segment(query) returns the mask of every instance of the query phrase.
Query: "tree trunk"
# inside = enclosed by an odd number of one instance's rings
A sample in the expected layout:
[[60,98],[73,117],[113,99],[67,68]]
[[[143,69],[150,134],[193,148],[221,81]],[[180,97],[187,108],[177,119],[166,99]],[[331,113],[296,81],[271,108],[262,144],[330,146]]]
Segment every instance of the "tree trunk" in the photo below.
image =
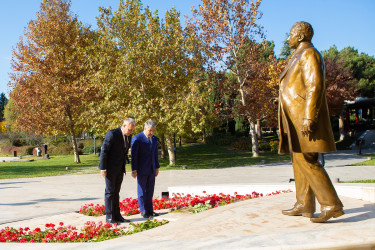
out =
[[162,134],[161,135],[160,141],[161,147],[161,159],[165,159],[166,157],[166,152],[165,141],[165,137],[164,133]]
[[72,139],[74,154],[74,162],[77,163],[81,163],[80,160],[79,154],[78,152],[78,148],[76,140],[76,136],[74,130],[74,126],[72,117],[70,112],[70,108],[69,104],[66,108],[67,115],[68,117],[68,121],[70,132]]
[[258,139],[260,139],[261,141],[262,137],[261,124],[261,122],[259,118],[257,121],[257,126],[256,124],[257,128],[257,135]]
[[250,132],[252,143],[252,151],[253,157],[258,157],[259,155],[259,150],[257,138],[257,134],[255,128],[255,123],[251,120],[249,119],[250,128]]
[[345,138],[344,123],[344,117],[343,112],[340,112],[339,115],[339,128],[340,136],[340,140],[344,140]]
[[182,147],[182,139],[180,135],[179,138],[179,147]]
[[175,165],[176,163],[176,157],[174,148],[174,144],[173,135],[167,135],[166,137],[167,147],[169,158],[169,165]]
[[207,137],[206,135],[206,131],[207,130],[203,129],[203,133],[202,138],[204,144],[206,144],[207,140],[206,141]]

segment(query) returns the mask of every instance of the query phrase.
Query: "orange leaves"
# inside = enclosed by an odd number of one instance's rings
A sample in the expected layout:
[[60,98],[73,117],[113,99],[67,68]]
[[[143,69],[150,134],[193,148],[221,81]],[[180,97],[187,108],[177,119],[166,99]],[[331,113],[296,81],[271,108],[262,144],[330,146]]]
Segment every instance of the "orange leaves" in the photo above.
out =
[[92,61],[93,53],[92,48],[95,36],[94,32],[80,23],[69,11],[70,1],[64,0],[52,0],[43,2],[35,20],[30,21],[23,38],[17,45],[13,54],[10,87],[14,88],[10,96],[13,100],[14,110],[19,113],[15,123],[21,128],[36,133],[42,133],[46,134],[54,130],[64,133],[71,133],[67,120],[66,106],[70,105],[71,116],[74,120],[73,124],[77,125],[82,129],[87,126],[87,122],[81,122],[81,116],[88,103],[98,99],[98,88],[93,85],[89,76],[94,74],[95,68],[93,64],[87,62]]

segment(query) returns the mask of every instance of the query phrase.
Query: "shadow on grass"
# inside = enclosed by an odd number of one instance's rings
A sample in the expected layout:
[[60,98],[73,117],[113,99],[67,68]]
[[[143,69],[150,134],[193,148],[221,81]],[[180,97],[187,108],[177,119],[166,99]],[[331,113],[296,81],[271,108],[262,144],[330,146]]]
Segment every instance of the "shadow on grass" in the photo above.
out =
[[159,161],[162,169],[170,170],[173,169],[180,169],[184,166],[186,166],[190,169],[200,169],[221,168],[236,167],[241,166],[256,165],[264,163],[273,163],[277,162],[290,161],[290,155],[279,155],[275,152],[270,152],[260,153],[260,157],[252,157],[252,152],[241,152],[232,150],[228,147],[219,146],[213,145],[202,144],[194,146],[177,148],[176,157],[176,165],[170,167],[168,159]]

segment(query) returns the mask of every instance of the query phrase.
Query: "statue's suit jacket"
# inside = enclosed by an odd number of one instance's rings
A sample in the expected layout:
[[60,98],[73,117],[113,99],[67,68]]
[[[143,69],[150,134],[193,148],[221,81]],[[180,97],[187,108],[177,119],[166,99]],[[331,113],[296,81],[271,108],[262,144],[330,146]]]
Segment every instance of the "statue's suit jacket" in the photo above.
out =
[[[279,126],[280,136],[279,153],[293,153],[326,152],[336,151],[328,110],[326,98],[324,78],[324,63],[321,54],[315,49],[311,43],[303,42],[298,47],[293,54],[287,66],[280,76],[279,111]],[[311,136],[303,136],[301,131],[304,118],[313,120],[316,125]]]

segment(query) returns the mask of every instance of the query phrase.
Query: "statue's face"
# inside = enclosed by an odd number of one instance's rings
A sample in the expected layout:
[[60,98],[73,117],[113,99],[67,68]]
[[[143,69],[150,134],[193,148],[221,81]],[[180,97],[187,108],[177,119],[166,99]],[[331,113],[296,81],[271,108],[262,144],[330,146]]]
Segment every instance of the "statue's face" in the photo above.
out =
[[296,28],[294,27],[293,26],[290,32],[288,39],[287,37],[287,41],[288,43],[290,48],[292,49],[296,49],[298,46],[300,42],[300,34],[298,33]]

